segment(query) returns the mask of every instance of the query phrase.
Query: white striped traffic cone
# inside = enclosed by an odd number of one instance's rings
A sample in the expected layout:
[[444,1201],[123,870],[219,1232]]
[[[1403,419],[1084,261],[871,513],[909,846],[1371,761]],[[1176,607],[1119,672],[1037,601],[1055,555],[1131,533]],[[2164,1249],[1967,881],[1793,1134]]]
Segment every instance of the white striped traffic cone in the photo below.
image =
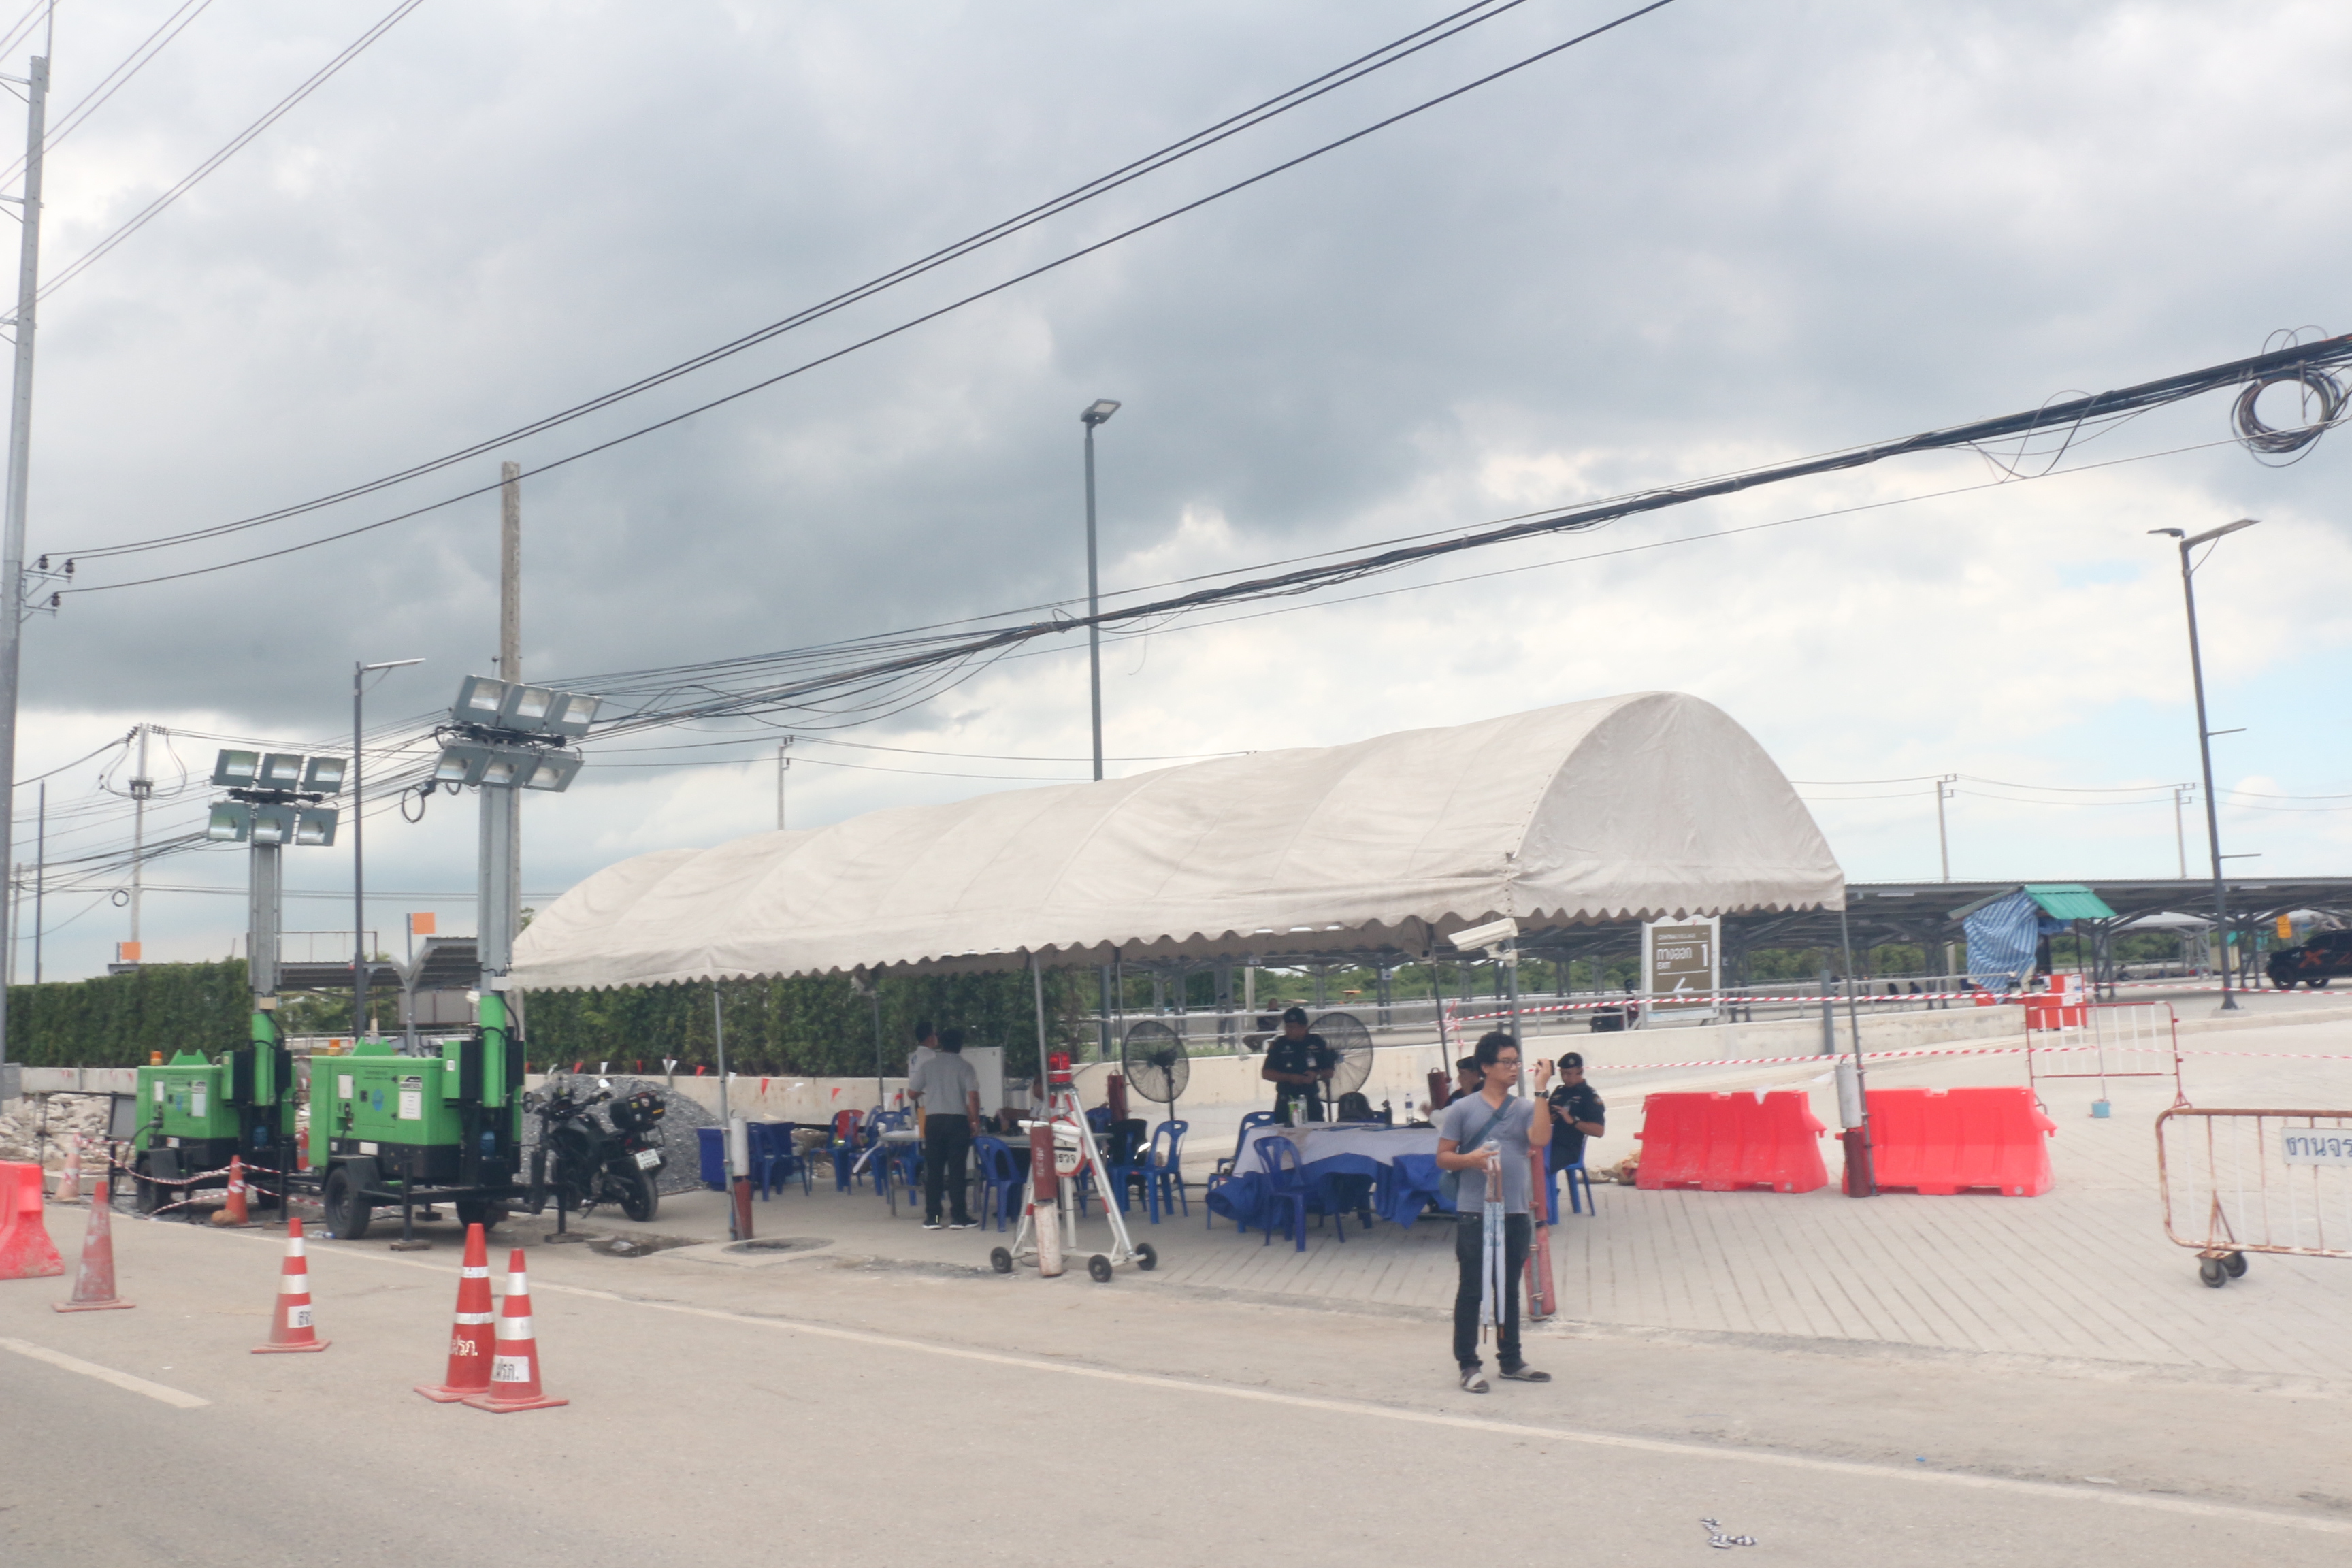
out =
[[547,1397],[542,1390],[532,1314],[529,1296],[523,1249],[516,1248],[510,1254],[509,1287],[497,1321],[489,1393],[464,1399],[466,1405],[497,1414],[565,1405],[569,1400]]
[[324,1351],[331,1342],[317,1338],[307,1277],[307,1257],[301,1219],[289,1217],[288,1244],[268,1343],[254,1348],[254,1353],[279,1353]]
[[468,1227],[451,1335],[445,1384],[438,1385],[417,1385],[415,1391],[435,1402],[450,1403],[489,1394],[494,1319],[483,1226],[476,1223]]

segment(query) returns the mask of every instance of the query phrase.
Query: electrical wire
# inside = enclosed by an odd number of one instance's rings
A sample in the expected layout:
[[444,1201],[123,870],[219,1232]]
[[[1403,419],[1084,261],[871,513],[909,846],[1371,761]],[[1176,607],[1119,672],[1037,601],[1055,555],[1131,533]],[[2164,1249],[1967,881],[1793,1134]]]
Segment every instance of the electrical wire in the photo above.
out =
[[[65,113],[44,133],[44,153],[53,151],[100,110],[109,100],[151,62],[209,6],[213,0],[184,0],[179,9],[173,12]],[[13,183],[25,169],[25,159],[20,154],[0,176],[0,184]]]
[[46,300],[151,221],[278,121],[421,5],[424,0],[401,0],[397,5],[276,105],[118,228],[39,286],[36,300]]
[[[677,413],[523,470],[519,479],[541,476],[680,424],[889,340],[1161,226],[1514,74],[1671,4],[1674,0],[1652,0],[1633,11],[1232,184],[830,352]],[[209,574],[332,543],[480,497],[503,487],[503,479],[387,517],[281,548],[212,565],[66,592],[103,592]],[[176,546],[299,515],[462,459],[454,455],[386,479],[231,524],[137,542],[68,552],[79,562]]]

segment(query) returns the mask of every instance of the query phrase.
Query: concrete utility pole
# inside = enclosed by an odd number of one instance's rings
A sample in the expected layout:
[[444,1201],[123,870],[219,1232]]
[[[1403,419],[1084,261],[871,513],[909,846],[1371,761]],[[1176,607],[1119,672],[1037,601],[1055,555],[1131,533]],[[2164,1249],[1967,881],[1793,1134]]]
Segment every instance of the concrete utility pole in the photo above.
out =
[[790,763],[789,750],[795,738],[788,735],[779,741],[777,757],[778,765],[776,805],[776,827],[780,832],[787,827],[787,780]]
[[[21,651],[30,426],[36,331],[47,58],[34,58],[26,80],[27,113],[26,174],[21,204],[20,271],[17,303],[14,317],[15,346],[5,528],[0,528],[0,593],[6,600],[0,607],[0,865],[10,861]],[[6,1063],[7,1023],[5,992],[0,988],[0,1067]]]
[[2185,838],[2185,815],[2184,808],[2186,797],[2194,792],[2194,784],[2182,784],[2173,786],[2173,800],[2176,820],[2176,840],[2179,879],[2185,881],[2187,878]]
[[1951,880],[1945,802],[1953,795],[1958,775],[1945,775],[1937,779],[1936,787],[1941,880],[1948,883]]
[[[520,921],[520,803],[514,787],[484,784],[480,789],[480,838],[478,943],[480,965],[485,972],[502,975],[510,965],[512,944]],[[519,463],[502,463],[499,673],[501,680],[519,684],[523,678],[520,645],[521,504]]]
[[142,915],[143,887],[143,828],[147,804],[152,794],[152,781],[149,772],[148,740],[152,726],[142,722],[136,729],[138,750],[136,770],[129,784],[134,809],[134,844],[130,896],[130,938],[132,962],[142,962]]

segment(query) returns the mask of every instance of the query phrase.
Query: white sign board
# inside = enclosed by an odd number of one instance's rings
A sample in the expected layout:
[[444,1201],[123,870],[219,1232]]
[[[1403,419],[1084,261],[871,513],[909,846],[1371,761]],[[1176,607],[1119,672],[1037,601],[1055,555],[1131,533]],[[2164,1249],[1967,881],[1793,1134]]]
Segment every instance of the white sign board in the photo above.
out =
[[1650,998],[1645,1010],[1654,1013],[1713,1013],[1720,977],[1720,921],[1713,917],[1697,917],[1644,923],[1643,951],[1643,992]]
[[2286,1130],[2282,1133],[2284,1163],[2288,1165],[2338,1166],[2352,1167],[2352,1129],[2328,1129],[2313,1128]]

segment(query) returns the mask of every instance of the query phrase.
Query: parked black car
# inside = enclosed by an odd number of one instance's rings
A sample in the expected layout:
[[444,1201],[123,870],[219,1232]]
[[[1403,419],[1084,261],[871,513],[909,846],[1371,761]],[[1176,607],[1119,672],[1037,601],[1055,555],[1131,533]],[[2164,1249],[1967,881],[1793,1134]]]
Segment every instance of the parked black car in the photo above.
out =
[[2281,989],[2291,989],[2300,983],[2315,989],[2326,986],[2331,978],[2352,975],[2352,930],[2315,932],[2302,946],[2273,951],[2267,959],[2267,971],[2274,985]]

